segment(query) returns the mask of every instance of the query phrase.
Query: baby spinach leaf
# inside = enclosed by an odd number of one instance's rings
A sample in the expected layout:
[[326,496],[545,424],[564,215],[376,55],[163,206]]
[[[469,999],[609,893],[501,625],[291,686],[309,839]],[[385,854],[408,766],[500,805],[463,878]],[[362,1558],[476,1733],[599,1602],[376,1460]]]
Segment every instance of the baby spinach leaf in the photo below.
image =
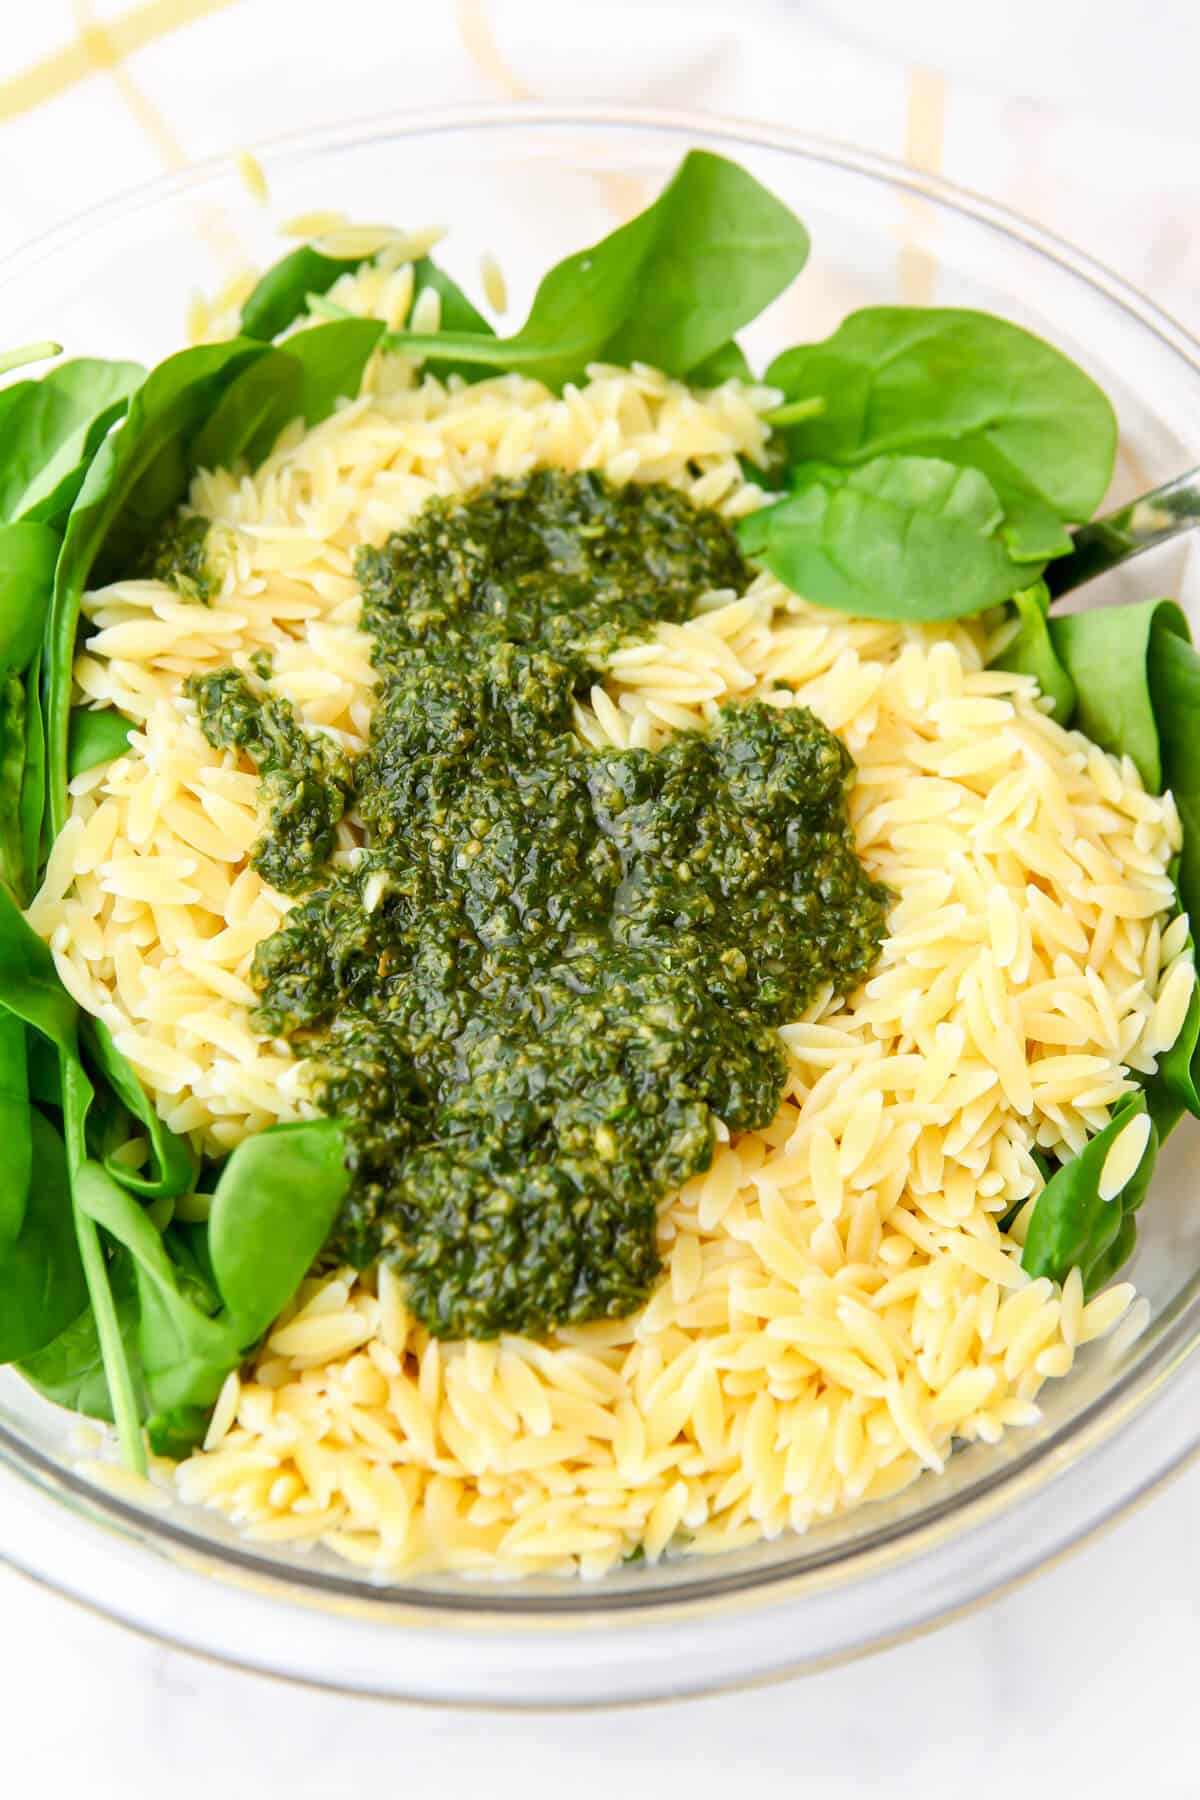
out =
[[[1173,1044],[1156,1058],[1156,1072],[1147,1084],[1148,1102],[1157,1115],[1167,1112],[1167,1117],[1160,1120],[1160,1137],[1165,1139],[1184,1110],[1200,1118],[1200,988],[1193,987],[1191,998],[1178,1036]],[[1195,944],[1189,933],[1187,947],[1195,962]],[[1174,1117],[1169,1111],[1174,1106]]]
[[[425,288],[432,288],[437,292],[441,301],[439,333],[468,333],[490,339],[495,335],[492,327],[458,286],[432,258],[425,256],[414,263],[414,295],[418,297]],[[444,380],[455,374],[470,384],[485,377],[490,372],[469,359],[461,361],[431,353],[423,360],[426,371]]]
[[[120,1324],[109,1284],[105,1255],[93,1222],[79,1210],[73,1175],[86,1156],[86,1119],[93,1092],[77,1053],[75,1004],[58,981],[49,949],[26,922],[8,891],[0,886],[0,1005],[41,1032],[59,1050],[62,1085],[64,1135],[74,1211],[74,1230],[113,1407],[126,1460],[136,1471],[144,1469],[134,1371],[127,1360]],[[52,1267],[58,1272],[64,1265],[57,1254]],[[57,1236],[46,1240],[61,1249]],[[60,1274],[55,1273],[56,1292]]]
[[5,789],[0,804],[0,873],[13,892],[25,902],[41,862],[41,831],[44,802],[44,745],[40,696],[41,645],[52,600],[60,539],[48,527],[31,520],[0,526],[0,763]]
[[303,418],[310,427],[331,415],[338,402],[356,398],[367,362],[383,335],[383,324],[377,320],[356,318],[316,325],[287,338],[285,352],[299,367],[298,404],[289,416]]
[[43,830],[46,800],[45,738],[41,683],[43,653],[39,650],[24,677],[24,769],[21,777],[19,807],[22,853],[25,875],[25,895],[29,898],[43,860]]
[[210,1317],[182,1292],[177,1273],[163,1240],[147,1213],[98,1163],[87,1160],[75,1171],[73,1186],[77,1206],[131,1256],[138,1295],[137,1349],[149,1407],[158,1412],[182,1405],[208,1406],[214,1400],[227,1373],[239,1360],[242,1348],[228,1322]]
[[1171,789],[1183,823],[1183,847],[1177,877],[1182,906],[1193,920],[1200,917],[1200,736],[1195,727],[1200,714],[1200,658],[1190,642],[1186,619],[1175,602],[1159,600],[1050,616],[1049,629],[1054,649],[1078,692],[1074,724],[1107,751],[1131,756],[1149,792]]
[[[15,1309],[5,1345],[48,1394],[115,1415],[127,1459],[134,1468],[144,1465],[139,1423],[147,1414],[208,1405],[242,1349],[232,1317],[216,1320],[194,1302],[194,1288],[176,1271],[154,1219],[125,1190],[137,1186],[160,1207],[192,1185],[195,1164],[187,1146],[168,1133],[103,1027],[88,1023],[85,1048],[113,1096],[150,1134],[154,1171],[139,1177],[114,1160],[107,1170],[87,1158],[87,1118],[95,1096],[78,1054],[76,1008],[57,980],[52,959],[7,892],[0,894],[0,985],[6,1029],[23,1019],[48,1036],[59,1050],[65,1157],[72,1178],[31,1199],[16,1242],[38,1262],[20,1275],[21,1293],[35,1295],[38,1272],[46,1283],[37,1334]],[[79,601],[84,583],[106,552],[118,567],[179,501],[195,463],[194,446],[230,385],[265,355],[267,346],[242,342],[183,353],[155,371],[137,391],[124,423],[100,444],[73,508],[57,570],[45,696],[53,726],[52,808],[56,829],[65,817],[70,684]],[[299,353],[288,357],[301,412],[315,418],[356,387],[380,328],[373,322],[353,322],[300,335]],[[37,685],[39,654],[23,691],[26,710],[20,813],[26,866],[36,867],[40,857],[43,745]],[[17,557],[58,548],[52,533],[29,521],[4,533],[0,548]],[[127,727],[110,719],[75,738],[75,759],[121,749]],[[24,613],[5,622],[0,604],[0,628],[9,625],[8,656],[23,656],[37,644]],[[5,692],[5,719],[19,725],[16,691]],[[7,731],[15,766],[18,733]],[[7,591],[14,596],[22,582],[14,574]],[[125,1266],[128,1286],[113,1288]],[[22,1116],[41,1119],[26,1103]],[[3,1266],[16,1271],[13,1250]]]
[[281,430],[298,417],[311,427],[330,415],[338,401],[356,397],[367,362],[384,331],[380,321],[352,318],[305,329],[290,336],[283,347],[265,347],[262,356],[243,370],[221,395],[212,414],[189,448],[195,468],[233,467],[244,457],[252,466],[270,452]]
[[929,457],[884,455],[851,470],[814,464],[792,470],[796,488],[792,496],[746,516],[737,527],[740,545],[796,593],[814,604],[876,619],[922,620],[971,615],[1003,600],[1028,583],[1028,567],[1013,562],[996,536],[1003,512],[993,487],[979,471]]
[[310,292],[307,297],[307,311],[310,318],[320,321],[346,320],[357,316],[351,309],[332,300],[321,294]]
[[[1183,847],[1175,873],[1181,908],[1193,919],[1200,916],[1200,736],[1195,729],[1200,713],[1200,659],[1191,644],[1186,619],[1175,602],[1154,600],[1063,615],[1050,614],[1046,628],[1049,656],[1026,663],[1048,693],[1056,666],[1076,697],[1069,715],[1060,715],[1113,755],[1131,757],[1148,792],[1172,791],[1183,823]],[[1157,1071],[1144,1085],[1158,1140],[1164,1140],[1184,1110],[1200,1114],[1200,996],[1194,993],[1176,1044],[1157,1058]],[[1006,667],[1018,666],[1011,647],[1001,660]]]
[[[1194,723],[1200,715],[1200,661],[1188,639],[1186,619],[1172,601],[1153,601],[1050,617],[1048,631],[1053,652],[1078,696],[1073,722],[1105,750],[1132,758],[1149,792],[1172,789],[1184,824],[1184,846],[1176,874],[1182,906],[1195,918],[1200,902],[1200,749]],[[1032,1273],[1066,1272],[1072,1259],[1081,1263],[1089,1293],[1104,1285],[1131,1255],[1137,1239],[1133,1214],[1146,1194],[1159,1146],[1186,1110],[1199,1114],[1200,995],[1194,992],[1177,1042],[1157,1059],[1157,1067],[1135,1102],[1122,1102],[1109,1126],[1051,1179],[1035,1207],[1023,1260]],[[1094,1146],[1113,1141],[1120,1123],[1141,1106],[1150,1113],[1153,1129],[1140,1165],[1121,1196],[1121,1207],[1100,1201],[1093,1188],[1105,1154]]]
[[754,378],[752,369],[741,348],[732,337],[688,371],[690,385],[702,388],[716,387],[731,379],[751,383]]
[[40,522],[24,521],[0,526],[0,664],[22,671],[30,664],[40,644],[53,590],[55,568],[60,547],[60,537]]
[[[1194,926],[1200,915],[1200,731],[1196,730],[1200,712],[1200,658],[1190,641],[1175,630],[1155,627],[1150,634],[1147,668],[1159,737],[1164,786],[1171,790],[1181,819],[1183,839],[1176,879],[1182,904]],[[1165,624],[1172,615],[1162,615]]]
[[243,305],[240,320],[240,335],[266,342],[276,338],[306,313],[309,294],[323,295],[343,274],[352,273],[370,259],[329,257],[306,243],[287,254],[265,271]]
[[[208,1248],[207,1222],[185,1222],[174,1216],[164,1230],[164,1241],[177,1271],[181,1287],[193,1297],[205,1313],[214,1317],[221,1309],[221,1302]],[[212,1174],[211,1168],[204,1173]]]
[[1089,377],[1058,350],[1018,326],[984,313],[961,309],[875,307],[851,314],[825,342],[788,349],[767,368],[765,379],[792,400],[821,396],[824,410],[788,430],[791,460],[861,464],[887,452],[929,456],[980,470],[989,479],[1004,508],[1006,545],[1014,560],[1040,562],[1071,547],[1062,525],[1088,518],[1106,491],[1115,458],[1116,422],[1109,400]]
[[1149,660],[1151,639],[1165,631],[1187,639],[1188,625],[1180,608],[1171,601],[1152,601],[1130,605],[1093,608],[1079,613],[1053,616],[1049,627],[1055,651],[1075,684],[1077,703],[1074,724],[1101,747],[1117,755],[1130,755],[1148,791],[1160,793],[1163,785],[1162,759]]
[[214,1276],[230,1320],[243,1346],[258,1338],[292,1296],[324,1244],[349,1185],[344,1134],[336,1121],[324,1119],[274,1127],[243,1142],[231,1154],[216,1188],[208,1224],[208,1244]]
[[108,1173],[136,1194],[152,1199],[177,1198],[191,1191],[198,1173],[198,1160],[187,1140],[172,1133],[161,1118],[124,1055],[117,1048],[106,1025],[98,1018],[80,1015],[80,1040],[92,1064],[100,1071],[129,1114],[138,1121],[150,1142],[154,1171],[150,1176],[141,1175],[118,1162],[105,1162]]
[[478,333],[487,336],[494,335],[492,328],[457,284],[430,256],[423,256],[414,263],[414,298],[427,288],[435,289],[441,301],[440,328],[445,331]]
[[[312,422],[324,416],[343,393],[354,393],[380,328],[377,322],[353,320],[315,327],[290,341],[288,352],[245,338],[183,351],[157,366],[134,394],[123,422],[99,447],[69,518],[56,574],[45,678],[46,726],[51,822],[56,832],[65,820],[72,666],[82,590],[92,573],[132,568],[142,548],[184,495],[199,461],[220,462],[232,451],[263,450],[268,436],[298,411]],[[279,406],[269,381],[249,382],[222,412],[224,398],[264,358],[288,374],[287,405]]]
[[185,1404],[151,1416],[147,1423],[147,1435],[151,1448],[156,1455],[182,1461],[203,1443],[212,1411],[211,1405],[199,1406]]
[[25,1026],[14,1014],[0,1011],[0,1131],[5,1148],[5,1174],[0,1186],[0,1269],[7,1248],[17,1240],[23,1226],[33,1164],[31,1112]]
[[243,458],[252,463],[269,451],[283,426],[299,413],[300,373],[298,363],[283,350],[265,346],[259,356],[241,369],[217,397],[211,412],[192,442],[189,455],[195,469],[235,468]]
[[[117,1427],[126,1461],[138,1472],[144,1471],[144,1452],[140,1432],[136,1372],[128,1360],[121,1323],[109,1283],[107,1261],[93,1221],[79,1208],[75,1174],[86,1157],[86,1119],[93,1092],[77,1053],[75,1004],[58,981],[49,949],[26,922],[7,890],[0,886],[0,1005],[41,1032],[58,1049],[62,1081],[63,1121],[76,1242]],[[60,1253],[54,1260],[54,1270],[64,1267]],[[62,1249],[56,1236],[46,1241]]]
[[69,518],[62,557],[70,575],[83,555],[101,559],[98,574],[127,572],[161,523],[183,499],[196,465],[193,447],[226,390],[241,373],[266,353],[264,345],[244,339],[200,346],[177,353],[155,367],[132,396],[126,417],[100,448]]
[[[114,1411],[95,1312],[89,1304],[44,1347],[20,1360],[19,1371],[45,1398],[75,1413],[112,1422]],[[146,1404],[137,1351],[138,1304],[131,1259],[119,1250],[107,1262],[107,1277],[113,1298],[113,1314],[124,1364],[130,1375],[134,1405],[138,1418],[145,1416]]]
[[1085,1286],[1085,1295],[1090,1297],[1103,1289],[1125,1265],[1133,1255],[1137,1241],[1137,1224],[1132,1212],[1122,1212],[1118,1230],[1107,1250],[1101,1253],[1092,1265]]
[[17,897],[27,899],[26,873],[20,804],[26,754],[25,688],[20,675],[10,670],[0,673],[0,878]]
[[32,519],[60,528],[72,505],[90,461],[109,430],[124,412],[130,395],[146,375],[140,364],[79,358],[59,365],[40,380],[22,410],[17,443],[6,444],[3,481],[6,514],[15,519]]
[[534,376],[555,387],[583,375],[589,363],[600,360],[626,365],[640,359],[678,376],[702,366],[737,330],[753,319],[789,284],[807,259],[809,236],[798,220],[744,169],[706,151],[691,151],[657,199],[639,215],[592,246],[560,262],[542,278],[523,328],[508,338],[485,337],[473,331],[449,330],[432,335],[400,331],[387,340],[396,348]]
[[34,1174],[28,1192],[21,1228],[14,1242],[0,1249],[0,1363],[17,1361],[42,1349],[72,1323],[87,1301],[87,1289],[76,1239],[65,1148],[61,1136],[37,1108],[27,1109]]
[[183,351],[157,366],[134,393],[124,420],[102,444],[88,470],[68,520],[57,572],[47,647],[45,690],[48,786],[52,827],[56,833],[65,821],[71,677],[82,589],[105,555],[115,572],[132,568],[144,544],[183,497],[195,465],[190,450],[229,384],[265,353],[265,345],[242,339]]
[[28,1031],[26,1045],[28,1069],[29,1097],[44,1107],[62,1113],[62,1086],[59,1059],[51,1043],[38,1032]]
[[[183,1449],[194,1443],[225,1377],[289,1299],[321,1247],[349,1182],[342,1131],[332,1120],[272,1128],[247,1142],[232,1154],[217,1185],[204,1258],[220,1294],[214,1294],[207,1275],[174,1231],[161,1232],[150,1212],[101,1164],[85,1158],[74,1172],[76,1208],[118,1248],[111,1258],[113,1318],[140,1418],[150,1418],[152,1443]],[[108,1417],[109,1403],[99,1371],[99,1339],[89,1318],[72,1315],[56,1324],[53,1344],[25,1362],[25,1372],[49,1396]],[[117,1279],[124,1268],[128,1273],[129,1289]]]
[[[22,413],[30,395],[36,390],[37,382],[30,380],[24,380],[0,388],[0,443],[17,433]],[[7,478],[0,473],[0,496],[4,495],[8,488]],[[0,508],[0,521],[7,522],[11,516],[6,509]],[[13,483],[13,490],[17,492],[17,484]]]
[[1133,1249],[1134,1230],[1122,1228],[1143,1197],[1152,1172],[1158,1141],[1153,1126],[1141,1162],[1120,1194],[1108,1201],[1101,1198],[1099,1188],[1106,1157],[1127,1124],[1147,1111],[1145,1096],[1140,1092],[1123,1099],[1114,1110],[1109,1124],[1096,1134],[1078,1154],[1056,1170],[1037,1199],[1022,1255],[1022,1267],[1033,1277],[1046,1275],[1060,1284],[1075,1265],[1081,1268],[1086,1293],[1091,1293],[1113,1274],[1116,1265],[1110,1253],[1121,1242],[1127,1256]]
[[[331,257],[307,242],[280,259],[263,274],[242,307],[240,323],[241,335],[266,341],[276,339],[307,312],[310,295],[324,296],[340,277],[372,264],[374,257]],[[442,301],[442,320],[447,329],[488,332],[487,323],[451,278],[427,255],[414,262],[414,295],[426,287],[436,287]]]
[[140,1424],[143,1418],[139,1371],[127,1341],[125,1326],[110,1279],[110,1262],[97,1225],[81,1202],[78,1176],[87,1163],[86,1121],[93,1090],[77,1057],[60,1052],[63,1100],[63,1122],[76,1236],[118,1438],[126,1465],[139,1475],[146,1472],[145,1446]]
[[1074,715],[1076,700],[1074,683],[1056,653],[1048,624],[1049,590],[1043,581],[1012,595],[1019,626],[1018,632],[1001,655],[994,659],[994,666],[1034,676],[1042,693],[1052,700],[1052,715],[1060,724],[1068,725]]
[[96,709],[81,707],[73,710],[70,716],[68,739],[68,776],[69,780],[95,767],[112,762],[127,752],[130,733],[136,728],[126,717],[111,707]]
[[28,924],[12,897],[0,887],[0,1006],[43,1033],[68,1059],[77,1058],[76,1026],[77,1006],[60,983],[49,948]]

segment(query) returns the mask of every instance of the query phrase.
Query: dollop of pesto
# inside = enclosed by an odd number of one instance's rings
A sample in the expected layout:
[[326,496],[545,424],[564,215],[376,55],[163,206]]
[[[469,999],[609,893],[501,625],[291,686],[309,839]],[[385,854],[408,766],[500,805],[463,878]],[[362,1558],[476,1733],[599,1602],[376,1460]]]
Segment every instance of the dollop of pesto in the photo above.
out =
[[[252,758],[263,778],[260,806],[268,821],[266,831],[251,849],[250,860],[266,881],[283,893],[295,894],[312,887],[320,877],[334,847],[336,827],[352,799],[354,782],[350,761],[328,737],[308,733],[299,725],[289,701],[257,693],[246,676],[232,668],[186,679],[183,690],[194,701],[202,730],[214,748],[235,748]],[[270,669],[261,663],[255,672],[264,680]]]
[[177,512],[170,517],[147,546],[138,571],[144,577],[161,581],[172,588],[184,599],[208,606],[220,583],[220,575],[212,554],[210,522],[202,516]]
[[[856,858],[844,797],[853,766],[843,745],[805,708],[751,704],[726,707],[710,731],[679,734],[657,751],[588,749],[572,730],[572,701],[600,677],[606,651],[666,619],[687,618],[706,589],[744,586],[748,578],[728,525],[665,486],[612,487],[597,475],[546,472],[494,485],[466,503],[431,502],[410,529],[358,554],[357,568],[381,686],[369,745],[353,772],[366,847],[356,868],[327,874],[255,955],[259,1025],[317,1060],[319,1103],[349,1123],[354,1180],[328,1251],[361,1266],[382,1255],[402,1274],[413,1311],[434,1335],[481,1338],[630,1313],[645,1300],[660,1269],[655,1230],[659,1202],[711,1162],[716,1118],[734,1131],[767,1125],[780,1101],[786,1069],[776,1030],[826,984],[845,994],[869,971],[884,932],[886,897]],[[269,719],[256,738],[233,688],[204,725],[259,760],[304,752]]]

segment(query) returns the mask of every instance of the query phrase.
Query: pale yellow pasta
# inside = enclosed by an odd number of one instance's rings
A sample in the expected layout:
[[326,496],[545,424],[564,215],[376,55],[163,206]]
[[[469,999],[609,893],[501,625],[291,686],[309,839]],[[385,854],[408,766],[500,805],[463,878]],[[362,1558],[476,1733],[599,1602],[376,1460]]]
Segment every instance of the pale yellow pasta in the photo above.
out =
[[[1128,1286],[1085,1303],[1077,1271],[1060,1291],[1021,1272],[1020,1244],[1041,1179],[1033,1152],[1078,1150],[1178,1029],[1194,980],[1185,930],[1168,923],[1180,824],[1172,801],[1145,794],[1134,770],[1052,722],[1030,679],[987,667],[994,619],[920,628],[861,620],[813,609],[762,574],[743,593],[710,593],[693,619],[617,651],[575,721],[589,744],[651,747],[745,699],[810,707],[846,741],[858,767],[849,802],[861,857],[895,897],[877,968],[847,1001],[823,995],[781,1032],[790,1071],[780,1115],[767,1130],[717,1142],[711,1167],[661,1209],[664,1280],[636,1316],[560,1332],[551,1342],[436,1343],[412,1320],[391,1271],[308,1280],[248,1368],[225,1384],[203,1449],[177,1470],[184,1498],[226,1510],[262,1542],[318,1541],[378,1572],[602,1573],[634,1549],[724,1551],[895,1493],[968,1439],[989,1441],[1036,1416],[1035,1393],[1129,1307]],[[291,427],[256,473],[201,472],[189,504],[211,522],[224,576],[211,608],[197,608],[154,581],[123,580],[85,596],[92,634],[75,669],[81,699],[119,706],[137,725],[126,756],[74,783],[72,814],[30,913],[72,994],[107,1023],[169,1124],[211,1153],[307,1108],[303,1066],[252,1026],[252,953],[289,910],[246,860],[257,829],[254,775],[206,743],[180,691],[185,676],[271,653],[271,688],[353,753],[369,732],[374,680],[353,573],[354,548],[404,526],[427,500],[540,466],[602,469],[615,481],[667,480],[732,519],[762,502],[739,460],[762,457],[771,391],[735,384],[700,394],[648,368],[598,369],[559,396],[515,375],[449,389],[393,356],[373,365],[365,393],[310,432]],[[332,293],[340,305],[433,329],[435,294],[416,293],[404,248]],[[1131,1126],[1109,1152],[1104,1190],[1118,1191],[1141,1151]],[[355,855],[354,824],[342,825],[337,857]]]

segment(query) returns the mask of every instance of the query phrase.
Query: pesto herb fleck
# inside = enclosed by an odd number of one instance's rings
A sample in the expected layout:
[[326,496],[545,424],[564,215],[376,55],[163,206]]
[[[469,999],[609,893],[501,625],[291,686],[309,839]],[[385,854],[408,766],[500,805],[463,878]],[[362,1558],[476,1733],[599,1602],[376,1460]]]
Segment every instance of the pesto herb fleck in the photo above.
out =
[[220,576],[212,555],[210,522],[202,516],[176,513],[162,527],[145,552],[139,572],[142,576],[164,582],[187,600],[208,605],[220,584]]
[[[711,732],[678,735],[658,751],[591,751],[572,733],[572,701],[598,678],[606,651],[664,619],[687,618],[706,589],[744,586],[747,576],[728,525],[664,486],[613,488],[596,475],[545,473],[496,484],[466,504],[435,503],[381,548],[361,550],[357,566],[381,687],[369,746],[354,770],[357,805],[368,839],[363,859],[302,900],[254,958],[260,1025],[317,1059],[323,1109],[350,1122],[354,1182],[328,1250],[361,1266],[383,1254],[402,1272],[414,1312],[435,1335],[485,1337],[628,1313],[644,1301],[660,1268],[654,1235],[659,1201],[711,1162],[716,1117],[735,1130],[764,1126],[777,1110],[785,1070],[776,1030],[825,984],[847,993],[870,969],[884,930],[885,896],[858,864],[846,816],[847,751],[806,709],[757,704],[725,708]],[[268,768],[285,769],[310,740],[246,721],[244,688],[210,676],[212,727]],[[271,737],[267,756],[255,749],[254,731]]]

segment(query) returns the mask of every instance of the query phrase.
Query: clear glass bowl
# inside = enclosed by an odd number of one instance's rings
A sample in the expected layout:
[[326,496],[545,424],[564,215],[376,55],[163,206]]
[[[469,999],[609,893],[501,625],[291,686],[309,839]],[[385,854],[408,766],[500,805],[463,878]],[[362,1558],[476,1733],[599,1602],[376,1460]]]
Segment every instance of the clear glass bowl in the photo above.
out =
[[[75,1468],[74,1421],[0,1373],[0,1556],[68,1593],[164,1640],[280,1675],[393,1697],[529,1706],[653,1699],[811,1668],[893,1641],[971,1606],[1087,1537],[1167,1477],[1200,1447],[1200,1316],[1200,1221],[1192,1130],[1181,1129],[1161,1162],[1133,1275],[1150,1306],[1140,1337],[1126,1332],[1082,1355],[1070,1379],[1046,1386],[1042,1424],[956,1456],[945,1474],[803,1537],[786,1537],[730,1556],[628,1568],[596,1584],[494,1586],[441,1577],[385,1587],[322,1554],[252,1550],[218,1517],[177,1504],[152,1514],[95,1485]],[[1032,326],[1077,357],[1114,396],[1123,428],[1117,493],[1134,494],[1193,464],[1200,453],[1200,345],[1098,265],[995,207],[878,158],[790,133],[676,114],[520,108],[378,120],[275,142],[261,152],[276,217],[336,206],[363,220],[453,224],[445,262],[472,289],[484,249],[502,256],[518,319],[539,272],[554,258],[609,229],[653,196],[685,149],[700,144],[739,159],[806,219],[814,239],[812,264],[799,281],[745,336],[752,356],[829,331],[849,309],[872,302],[935,302],[987,307]],[[47,235],[0,267],[0,343],[55,336],[73,352],[154,359],[179,346],[188,296],[280,252],[268,217],[250,202],[228,159],[161,181]],[[1188,591],[1193,573],[1179,555],[1127,577],[1130,592]]]

